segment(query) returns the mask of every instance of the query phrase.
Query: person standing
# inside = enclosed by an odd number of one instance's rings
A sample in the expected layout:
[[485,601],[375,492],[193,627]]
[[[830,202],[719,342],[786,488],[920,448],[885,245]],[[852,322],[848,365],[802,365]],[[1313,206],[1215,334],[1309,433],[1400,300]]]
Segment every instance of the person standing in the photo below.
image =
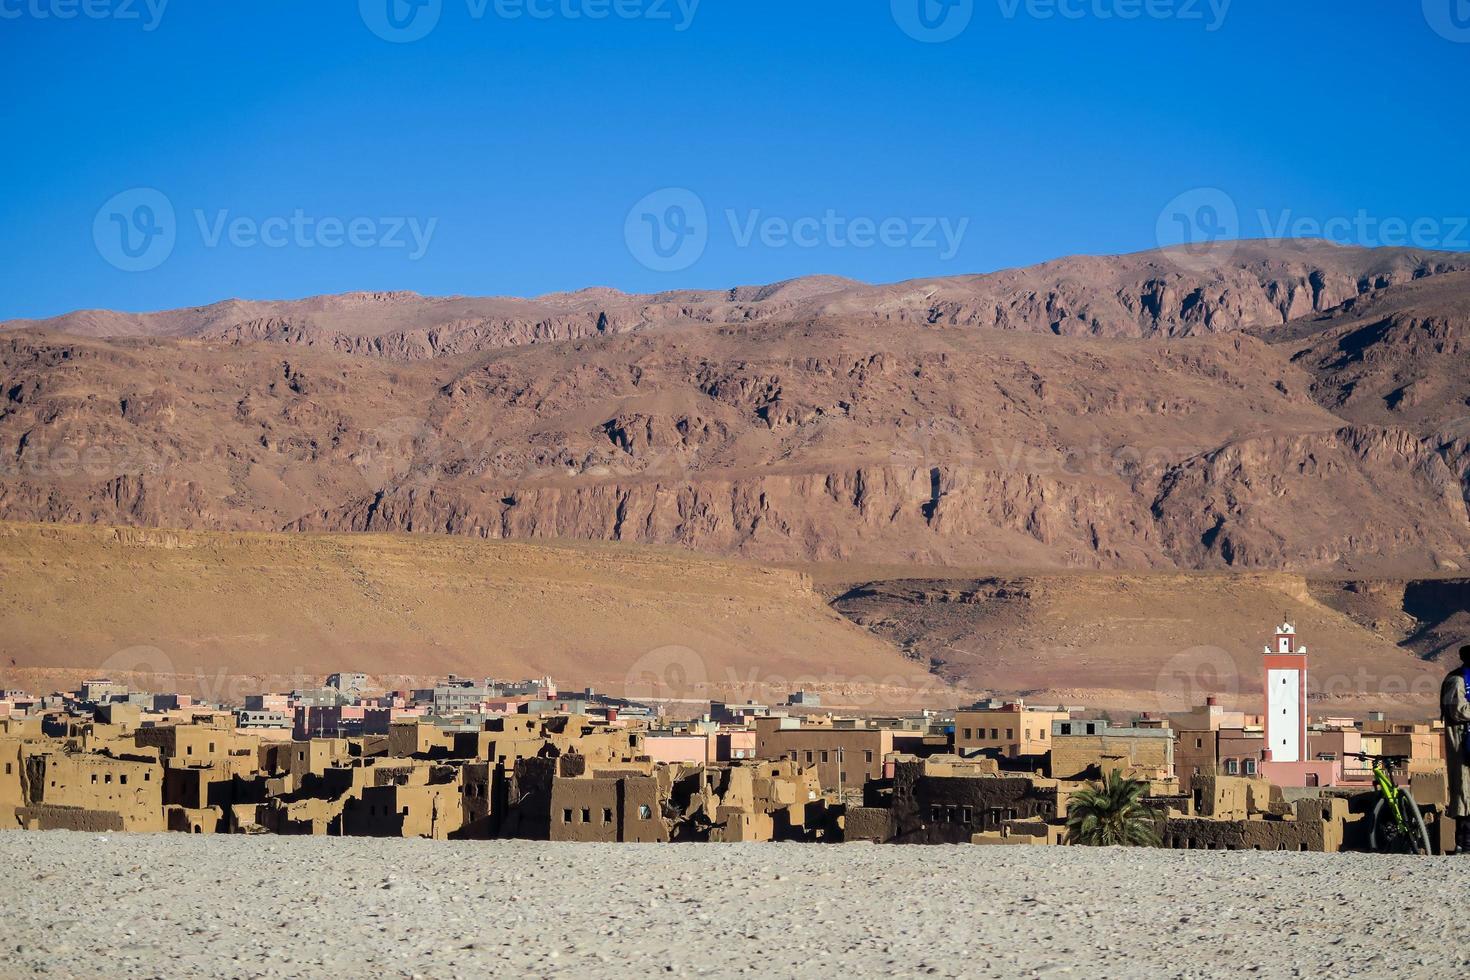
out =
[[1461,666],[1453,670],[1445,677],[1441,690],[1441,715],[1445,726],[1446,756],[1450,800],[1448,814],[1456,820],[1456,854],[1470,854],[1470,754],[1470,701],[1466,696],[1470,688],[1470,643],[1459,648]]

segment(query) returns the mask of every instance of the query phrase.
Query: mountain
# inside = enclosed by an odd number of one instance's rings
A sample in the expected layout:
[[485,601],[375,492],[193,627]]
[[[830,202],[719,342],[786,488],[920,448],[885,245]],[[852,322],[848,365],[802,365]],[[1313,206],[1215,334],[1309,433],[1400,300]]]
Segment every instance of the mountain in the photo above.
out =
[[1470,259],[1461,254],[1396,248],[1363,250],[1312,240],[1227,242],[1202,250],[1171,249],[1108,257],[1074,257],[986,275],[928,279],[876,286],[828,275],[763,286],[714,291],[686,290],[639,296],[599,287],[533,298],[426,297],[412,292],[361,292],[291,301],[229,300],[198,308],[139,314],[89,309],[48,319],[0,322],[0,330],[44,330],[90,337],[175,337],[238,345],[267,342],[403,360],[453,356],[501,348],[646,331],[669,325],[799,321],[831,316],[921,324],[1102,337],[1179,337],[1275,326],[1428,276],[1470,269]]
[[1206,252],[1075,258],[986,275],[872,286],[826,276],[757,287],[634,296],[600,288],[523,300],[360,293],[287,302],[234,301],[156,315],[90,311],[0,328],[0,522],[0,554],[0,631],[17,680],[44,687],[155,648],[197,681],[271,686],[345,665],[383,676],[538,672],[615,686],[632,674],[723,682],[699,693],[768,698],[829,662],[826,691],[841,700],[960,700],[964,690],[1129,707],[1210,692],[1252,703],[1257,635],[1280,613],[1297,618],[1315,639],[1324,708],[1418,704],[1470,619],[1470,360],[1470,262],[1459,254],[1341,248],[1318,242],[1237,242]]
[[[209,529],[444,533],[494,539],[579,539],[665,545],[774,562],[822,561],[977,566],[995,571],[1252,569],[1410,577],[1470,568],[1470,476],[1462,340],[1470,274],[1460,254],[1342,248],[1318,242],[1244,242],[1224,244],[1213,257],[1166,252],[1068,260],[986,276],[873,287],[838,279],[798,280],[767,287],[635,297],[600,289],[527,300],[428,299],[410,294],[354,294],[279,304],[234,302],[160,315],[80,314],[0,332],[0,519]],[[290,331],[248,328],[261,319],[296,322]]]

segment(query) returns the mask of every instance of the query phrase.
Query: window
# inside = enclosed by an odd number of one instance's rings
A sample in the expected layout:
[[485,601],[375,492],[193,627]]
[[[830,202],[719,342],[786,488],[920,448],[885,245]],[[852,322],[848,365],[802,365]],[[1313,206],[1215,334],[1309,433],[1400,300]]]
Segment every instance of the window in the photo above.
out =
[[1060,727],[1060,734],[1067,735],[1071,734],[1071,724],[1062,724]]
[[973,736],[972,735],[972,728],[965,728],[963,737],[967,740],[971,740]]
[[605,824],[610,824],[613,820],[613,811],[609,808],[604,808],[602,812],[602,822]]
[[185,745],[184,755],[192,755],[192,745]]
[[568,808],[563,810],[563,823],[570,823],[572,819],[572,810]]
[[1234,759],[1227,759],[1225,766],[1227,775],[1234,775],[1238,774],[1239,768],[1238,760]]
[[111,775],[113,774],[109,773],[104,775],[104,784],[111,784],[113,780]]
[[865,762],[871,764],[874,758],[874,754],[871,749],[870,750],[865,751]]
[[1203,747],[1203,738],[1196,738],[1196,748],[1199,749]]
[[813,762],[813,752],[809,750],[805,752],[805,758],[807,763],[809,764]]
[[591,809],[583,807],[581,811],[581,821],[584,823],[591,823]]
[[1013,729],[1008,728],[1006,731],[1006,739],[1010,740],[1014,738]]
[[638,810],[638,817],[642,820],[646,820],[651,818],[651,808],[647,805],[639,805]]
[[215,743],[211,742],[207,744],[209,753],[215,753]]
[[97,774],[92,772],[91,777],[91,783],[96,785],[97,781]]
[[144,777],[145,782],[151,781],[151,772],[145,770]]
[[400,813],[401,816],[406,817],[409,815],[409,806],[403,806]]
[[1244,770],[1247,775],[1254,775],[1257,771],[1257,764],[1255,759],[1246,759],[1244,762]]
[[12,774],[12,763],[8,762],[5,765],[5,771],[6,775]]
[[822,763],[827,763],[829,760],[829,752],[823,749],[820,753],[820,759]]

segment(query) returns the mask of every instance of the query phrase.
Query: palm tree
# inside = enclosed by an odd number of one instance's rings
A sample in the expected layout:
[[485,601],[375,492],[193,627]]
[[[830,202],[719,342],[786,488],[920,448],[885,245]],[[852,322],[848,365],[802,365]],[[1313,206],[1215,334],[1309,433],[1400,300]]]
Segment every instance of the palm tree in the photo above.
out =
[[1070,798],[1067,809],[1067,828],[1070,843],[1092,846],[1158,846],[1159,839],[1152,810],[1140,801],[1148,788],[1144,782],[1124,777],[1119,770],[1111,770],[1103,781],[1079,791]]

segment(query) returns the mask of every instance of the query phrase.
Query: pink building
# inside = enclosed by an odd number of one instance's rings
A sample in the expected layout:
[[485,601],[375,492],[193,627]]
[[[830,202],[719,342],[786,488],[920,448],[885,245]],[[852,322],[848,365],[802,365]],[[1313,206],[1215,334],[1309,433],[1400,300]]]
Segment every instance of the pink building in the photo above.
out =
[[715,754],[717,761],[725,762],[743,759],[754,759],[756,755],[756,732],[752,730],[732,729],[717,732],[715,736],[716,749]]
[[1371,778],[1371,764],[1363,760],[1348,757],[1352,753],[1365,752],[1362,733],[1350,727],[1335,727],[1312,732],[1310,736],[1311,751],[1315,761],[1333,761],[1338,763],[1339,781],[1324,785],[1337,785],[1340,781],[1355,782],[1368,782]]
[[714,737],[701,734],[667,733],[650,733],[644,737],[644,750],[646,755],[655,762],[670,763],[707,764],[714,761]]

